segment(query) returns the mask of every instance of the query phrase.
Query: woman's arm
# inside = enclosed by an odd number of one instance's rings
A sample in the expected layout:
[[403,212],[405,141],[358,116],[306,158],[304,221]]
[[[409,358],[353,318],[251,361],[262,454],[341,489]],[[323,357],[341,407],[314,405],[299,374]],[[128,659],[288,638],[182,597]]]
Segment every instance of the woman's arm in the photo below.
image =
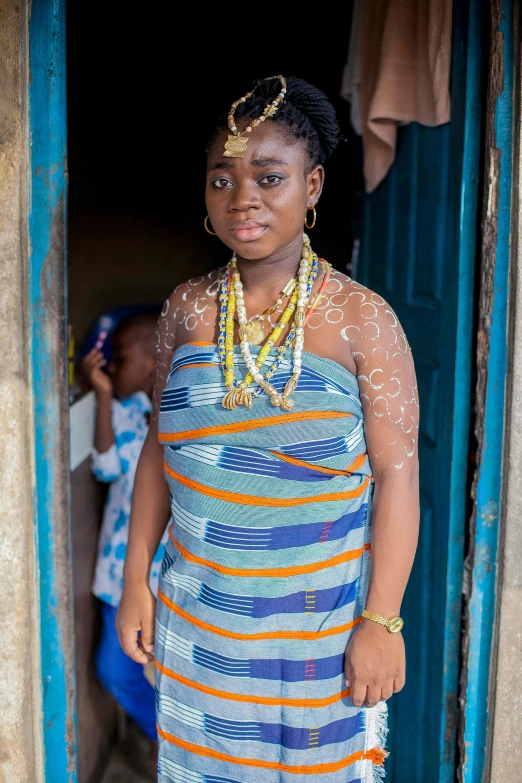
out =
[[[129,529],[129,535],[124,570],[124,585],[117,617],[117,624],[120,643],[124,652],[133,659],[143,664],[152,659],[154,631],[155,599],[149,587],[149,577],[151,564],[168,521],[170,513],[170,500],[168,487],[163,475],[163,449],[157,441],[157,434],[149,431],[141,453],[136,473]],[[138,635],[141,632],[141,646]]]
[[169,490],[163,474],[163,448],[158,441],[158,419],[161,399],[167,380],[175,345],[175,333],[180,310],[176,307],[176,290],[165,304],[158,323],[156,380],[153,397],[153,411],[148,432],[138,464],[134,484],[128,543],[124,571],[124,586],[117,617],[117,624],[120,643],[124,652],[137,662],[145,664],[152,659],[154,632],[155,600],[149,586],[149,576],[151,564],[168,521],[170,513],[170,499]]
[[[352,333],[356,335],[353,346],[365,419],[365,437],[374,480],[374,491],[371,520],[371,568],[366,607],[369,611],[387,618],[400,615],[402,601],[416,551],[419,522],[419,495],[417,441],[419,412],[416,381],[411,351],[394,313],[386,303],[377,298],[382,304],[366,308]],[[402,633],[391,634],[385,627],[364,618],[347,647],[345,670],[354,705],[372,706],[382,699],[387,699],[405,685],[405,653]]]

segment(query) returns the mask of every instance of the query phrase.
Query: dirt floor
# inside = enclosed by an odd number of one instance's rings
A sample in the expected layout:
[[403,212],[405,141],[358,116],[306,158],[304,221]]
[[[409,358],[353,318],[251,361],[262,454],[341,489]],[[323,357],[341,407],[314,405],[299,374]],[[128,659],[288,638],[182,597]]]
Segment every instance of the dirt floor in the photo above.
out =
[[135,728],[130,727],[123,741],[115,747],[104,775],[100,783],[150,783],[158,779],[149,760],[150,744],[144,736]]

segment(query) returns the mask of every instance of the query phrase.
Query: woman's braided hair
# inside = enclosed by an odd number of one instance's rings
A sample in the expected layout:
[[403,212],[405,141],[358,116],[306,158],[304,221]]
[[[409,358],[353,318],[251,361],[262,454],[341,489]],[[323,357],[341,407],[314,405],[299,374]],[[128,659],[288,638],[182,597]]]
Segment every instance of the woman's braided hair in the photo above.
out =
[[[287,89],[285,99],[274,116],[269,120],[287,128],[295,139],[304,139],[311,165],[324,164],[336,148],[340,137],[340,131],[335,109],[322,91],[301,79],[294,77],[286,77]],[[259,117],[281,88],[278,80],[265,80],[257,85],[253,96],[236,108],[235,120],[249,120]],[[219,132],[227,125],[227,114],[221,118],[218,128]]]

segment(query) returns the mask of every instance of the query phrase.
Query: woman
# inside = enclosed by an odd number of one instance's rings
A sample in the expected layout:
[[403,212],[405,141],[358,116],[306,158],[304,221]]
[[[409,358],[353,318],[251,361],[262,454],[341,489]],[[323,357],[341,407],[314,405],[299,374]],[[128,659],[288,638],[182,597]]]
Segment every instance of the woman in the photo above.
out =
[[[405,685],[405,659],[399,610],[415,552],[418,530],[417,391],[410,349],[394,313],[381,297],[316,259],[303,228],[313,226],[324,179],[323,164],[338,144],[339,130],[333,107],[319,90],[296,78],[270,77],[233,105],[208,147],[205,227],[219,237],[235,254],[227,268],[179,286],[166,303],[158,331],[158,379],[154,396],[158,416],[150,427],[137,472],[119,626],[122,648],[137,662],[156,658],[160,780],[181,783],[271,783],[307,780],[349,783],[374,781],[384,774],[387,700]],[[148,588],[149,568],[171,508],[174,520],[162,570],[153,647],[155,602]]]

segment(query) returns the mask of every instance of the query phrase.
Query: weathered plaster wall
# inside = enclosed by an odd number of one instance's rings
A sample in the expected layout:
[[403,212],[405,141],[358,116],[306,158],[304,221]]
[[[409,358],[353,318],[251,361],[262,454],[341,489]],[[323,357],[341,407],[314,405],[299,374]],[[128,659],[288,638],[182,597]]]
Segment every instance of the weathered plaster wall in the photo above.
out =
[[[497,783],[521,780],[522,771],[522,745],[520,741],[522,721],[522,625],[521,621],[522,595],[522,412],[520,405],[522,394],[522,202],[520,195],[522,186],[522,135],[520,124],[522,100],[522,69],[519,64],[518,93],[515,114],[518,120],[518,131],[515,135],[514,166],[512,253],[513,272],[511,281],[510,312],[511,333],[509,339],[511,347],[510,364],[510,401],[506,423],[508,440],[505,468],[507,487],[505,497],[505,511],[499,556],[501,586],[498,603],[499,608],[496,682],[494,692],[494,712],[491,726],[492,734],[491,774],[485,780]],[[520,54],[515,61],[520,64]]]
[[26,124],[24,119],[27,76],[24,54],[26,35],[26,3],[18,0],[3,0],[0,9],[0,204],[0,431],[2,435],[0,454],[0,615],[3,631],[3,642],[0,646],[0,700],[2,715],[0,722],[0,782],[30,781],[37,783],[42,780],[39,732],[40,692],[36,611],[31,495],[33,475],[29,434],[31,402],[27,355],[27,335],[25,319],[26,217]]

